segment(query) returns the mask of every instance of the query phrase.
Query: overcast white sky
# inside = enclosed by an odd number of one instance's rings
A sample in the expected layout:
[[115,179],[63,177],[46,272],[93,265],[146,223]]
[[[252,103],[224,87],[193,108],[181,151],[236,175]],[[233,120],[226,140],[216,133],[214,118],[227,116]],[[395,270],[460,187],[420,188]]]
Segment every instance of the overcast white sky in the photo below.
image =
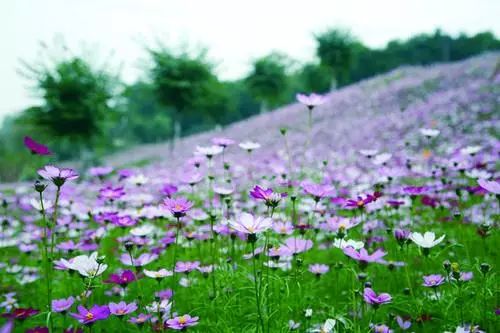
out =
[[150,45],[157,39],[174,46],[187,41],[191,45],[206,45],[209,49],[209,56],[219,64],[217,70],[220,76],[225,79],[238,78],[248,72],[251,60],[274,50],[281,51],[293,58],[302,61],[312,60],[314,52],[314,42],[312,34],[333,26],[347,27],[367,45],[378,47],[395,38],[406,38],[420,32],[430,32],[439,27],[452,35],[461,32],[474,33],[489,29],[500,37],[500,0],[412,0],[343,0],[251,0],[82,0],[0,0],[0,40],[2,44],[0,55],[0,119],[6,114],[20,110],[34,102],[29,82],[17,73],[20,58],[30,61],[35,60],[40,49],[39,42],[43,41],[51,45],[58,38],[63,38],[73,52],[79,54],[91,51],[99,64],[109,59],[117,67],[121,66],[121,77],[129,83],[142,74],[141,64],[146,59],[143,44]]

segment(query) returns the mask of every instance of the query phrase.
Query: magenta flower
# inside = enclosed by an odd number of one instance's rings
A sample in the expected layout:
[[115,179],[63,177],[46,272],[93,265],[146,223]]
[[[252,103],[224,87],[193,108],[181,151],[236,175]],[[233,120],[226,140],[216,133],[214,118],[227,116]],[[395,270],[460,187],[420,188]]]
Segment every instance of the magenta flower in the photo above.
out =
[[375,262],[380,263],[382,262],[381,258],[388,254],[381,249],[377,249],[374,253],[370,254],[369,255],[367,251],[365,248],[361,248],[358,253],[353,247],[348,246],[343,249],[344,254],[359,262],[361,266],[365,266],[369,263]]
[[38,174],[45,179],[52,181],[57,187],[61,187],[67,180],[73,180],[79,177],[78,173],[72,169],[68,168],[60,168],[50,165],[48,165],[43,168],[38,170]]
[[38,326],[40,327],[36,327],[29,329],[26,330],[25,333],[49,333],[49,331],[48,327]]
[[286,193],[282,193],[280,194],[275,192],[270,188],[265,189],[257,185],[250,192],[250,196],[254,198],[254,199],[261,200],[265,201],[266,205],[272,207],[277,207],[280,201],[283,197],[286,197]]
[[110,314],[110,311],[107,305],[99,306],[101,305],[95,305],[91,308],[87,310],[84,306],[80,305],[77,307],[78,313],[70,313],[71,316],[76,319],[82,324],[87,325],[91,324],[99,320],[104,320],[108,318]]
[[33,153],[31,154],[42,155],[51,155],[52,153],[47,146],[37,142],[30,137],[25,135],[24,140],[24,145]]
[[445,277],[441,276],[443,275],[436,274],[432,274],[434,275],[423,276],[424,281],[422,286],[435,288],[437,287],[445,282]]
[[305,105],[311,110],[315,107],[321,105],[326,101],[326,97],[318,94],[312,93],[310,95],[302,94],[298,93],[296,96],[297,101],[304,105]]
[[164,207],[172,213],[174,217],[179,218],[185,216],[188,211],[192,208],[193,204],[193,203],[184,198],[180,197],[182,198],[166,198],[163,203]]
[[384,304],[390,303],[392,299],[392,297],[387,293],[382,293],[378,295],[370,288],[365,288],[364,290],[363,297],[366,303],[370,304],[374,306],[378,306]]
[[125,287],[130,283],[136,280],[136,276],[135,275],[132,271],[128,270],[124,270],[124,271],[118,274],[112,274],[108,277],[109,278],[103,282],[106,283],[110,283],[120,285],[121,287]]
[[485,179],[479,179],[478,182],[479,186],[487,191],[496,195],[500,195],[500,184],[499,182],[495,180],[489,181]]
[[129,314],[136,311],[138,307],[137,306],[135,302],[128,304],[122,300],[121,302],[117,303],[110,302],[108,306],[109,308],[109,312],[117,316],[121,316]]
[[33,316],[39,313],[39,311],[35,309],[31,308],[17,308],[12,311],[13,312],[2,314],[2,317],[12,319],[23,320]]
[[176,330],[184,330],[188,327],[197,325],[198,323],[199,317],[191,317],[191,316],[187,314],[182,316],[178,316],[172,319],[167,320],[166,324],[168,328]]
[[74,299],[71,295],[69,298],[65,299],[52,300],[52,311],[55,312],[64,312],[68,310],[72,306],[74,302]]
[[172,184],[165,184],[162,189],[162,193],[168,197],[171,198],[173,194],[177,193],[178,191],[178,187]]

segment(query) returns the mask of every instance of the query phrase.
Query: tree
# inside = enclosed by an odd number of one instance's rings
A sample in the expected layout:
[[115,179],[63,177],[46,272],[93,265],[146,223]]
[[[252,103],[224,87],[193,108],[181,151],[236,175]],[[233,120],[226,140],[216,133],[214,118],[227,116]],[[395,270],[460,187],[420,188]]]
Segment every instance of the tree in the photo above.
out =
[[18,122],[32,127],[34,131],[43,132],[48,139],[56,138],[59,143],[66,141],[72,143],[66,152],[67,157],[75,157],[81,147],[90,147],[93,139],[102,137],[108,124],[114,115],[114,110],[111,106],[111,102],[114,96],[116,85],[116,80],[104,70],[95,70],[83,59],[79,57],[57,61],[54,65],[38,65],[32,66],[26,65],[26,74],[36,82],[35,89],[42,99],[42,104],[27,108],[19,117]]
[[160,103],[165,106],[173,108],[174,128],[174,133],[175,137],[180,137],[182,125],[186,125],[189,118],[196,117],[206,117],[207,106],[210,106],[211,101],[218,92],[214,87],[219,85],[220,83],[213,72],[213,67],[206,59],[206,52],[202,51],[196,55],[192,56],[185,52],[179,54],[175,54],[163,46],[156,49],[148,49],[153,64],[150,70],[149,75],[154,85],[157,97]]
[[334,76],[335,81],[331,82],[334,88],[336,84],[343,85],[349,81],[349,75],[354,59],[354,46],[358,43],[351,35],[348,31],[337,29],[330,29],[325,32],[315,36],[317,43],[316,53],[320,60],[322,65],[325,66],[331,70]]
[[332,74],[330,70],[321,65],[313,63],[309,63],[304,65],[296,75],[296,79],[300,88],[300,91],[312,93],[313,92],[320,93],[324,93],[329,91],[332,79]]
[[251,72],[245,79],[245,83],[252,96],[261,103],[261,112],[266,111],[268,107],[274,107],[283,102],[283,97],[288,85],[288,79],[286,69],[285,58],[281,55],[274,53],[256,60],[253,64],[253,68]]

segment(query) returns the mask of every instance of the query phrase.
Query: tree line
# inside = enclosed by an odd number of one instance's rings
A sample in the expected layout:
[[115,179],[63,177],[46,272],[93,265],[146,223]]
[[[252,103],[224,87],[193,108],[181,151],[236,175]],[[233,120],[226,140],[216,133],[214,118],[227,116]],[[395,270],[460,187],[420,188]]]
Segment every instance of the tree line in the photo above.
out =
[[384,48],[369,48],[345,29],[329,29],[314,36],[316,43],[315,59],[308,63],[298,64],[286,55],[275,52],[255,60],[246,78],[232,81],[223,81],[217,76],[215,65],[209,60],[205,49],[194,52],[180,51],[161,45],[147,48],[148,64],[144,77],[129,85],[124,84],[107,66],[96,66],[84,57],[73,55],[42,64],[24,64],[23,72],[33,84],[40,103],[27,108],[18,114],[6,118],[0,133],[0,181],[18,179],[32,162],[28,153],[22,154],[22,136],[30,135],[50,145],[59,160],[79,159],[98,164],[99,158],[115,150],[137,144],[159,142],[225,125],[291,102],[297,92],[314,92],[323,93],[393,69],[403,65],[426,65],[434,63],[460,60],[482,52],[500,49],[500,41],[489,31],[470,36],[463,34],[453,37],[438,30],[431,34],[420,34],[404,41],[398,40],[390,41]]

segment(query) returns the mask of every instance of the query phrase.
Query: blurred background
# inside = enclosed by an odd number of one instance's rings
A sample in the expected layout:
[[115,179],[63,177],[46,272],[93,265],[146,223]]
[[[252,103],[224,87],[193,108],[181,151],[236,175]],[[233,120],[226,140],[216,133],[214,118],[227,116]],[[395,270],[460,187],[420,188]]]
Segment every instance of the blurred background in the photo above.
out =
[[85,165],[98,164],[107,154],[137,145],[165,141],[203,131],[214,129],[293,102],[297,92],[327,92],[405,65],[424,65],[461,60],[481,53],[500,49],[500,1],[399,0],[385,1],[265,1],[261,0],[247,1],[214,0],[210,1],[144,0],[17,0],[0,2],[1,37],[4,44],[0,57],[0,182],[23,179],[34,166],[29,152],[23,146],[23,137],[27,135],[47,145],[56,153],[49,161],[81,160]]

